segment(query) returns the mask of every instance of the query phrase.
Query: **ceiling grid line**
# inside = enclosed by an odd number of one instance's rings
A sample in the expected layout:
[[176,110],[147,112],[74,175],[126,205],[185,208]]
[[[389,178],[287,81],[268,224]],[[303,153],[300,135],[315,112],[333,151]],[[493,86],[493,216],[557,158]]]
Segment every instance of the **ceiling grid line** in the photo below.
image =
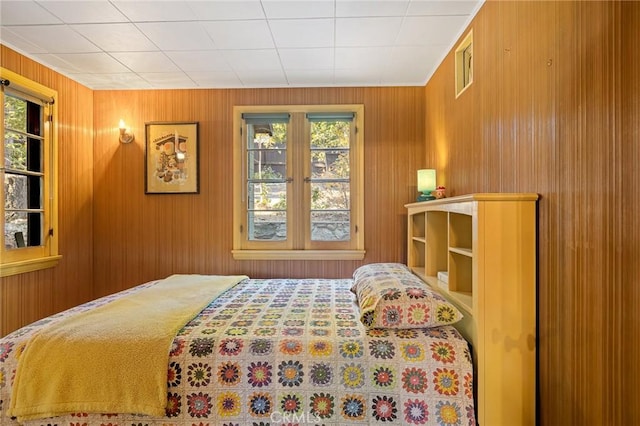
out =
[[355,86],[423,86],[485,0],[169,0],[157,1],[135,0],[1,0],[0,5],[0,43],[94,90],[205,88],[334,87]]

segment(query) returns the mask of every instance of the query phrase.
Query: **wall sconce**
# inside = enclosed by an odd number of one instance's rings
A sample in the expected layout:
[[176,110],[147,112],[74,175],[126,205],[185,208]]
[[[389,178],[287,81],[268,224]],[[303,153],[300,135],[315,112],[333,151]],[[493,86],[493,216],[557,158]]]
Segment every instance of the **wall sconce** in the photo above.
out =
[[417,171],[417,190],[422,193],[417,197],[417,201],[423,201],[432,200],[436,198],[432,194],[432,192],[436,190],[436,169],[422,169]]
[[119,130],[120,134],[119,137],[119,141],[124,144],[127,144],[132,142],[136,139],[133,133],[127,131],[125,124],[123,120],[119,120]]

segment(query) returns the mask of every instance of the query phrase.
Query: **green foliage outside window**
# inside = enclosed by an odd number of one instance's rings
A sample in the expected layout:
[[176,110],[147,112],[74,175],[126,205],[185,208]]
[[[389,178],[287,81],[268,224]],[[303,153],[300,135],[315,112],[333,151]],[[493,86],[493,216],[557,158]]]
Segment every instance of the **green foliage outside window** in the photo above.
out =
[[9,95],[5,95],[4,110],[5,116],[4,155],[5,167],[16,169],[25,170],[27,162],[26,151],[23,140],[19,139],[17,134],[10,130],[26,131],[26,102],[22,100]]

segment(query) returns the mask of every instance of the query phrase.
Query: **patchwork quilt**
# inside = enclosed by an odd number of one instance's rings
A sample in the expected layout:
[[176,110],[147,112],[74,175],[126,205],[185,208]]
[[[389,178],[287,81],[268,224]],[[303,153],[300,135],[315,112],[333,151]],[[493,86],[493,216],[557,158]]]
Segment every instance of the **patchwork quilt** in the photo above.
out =
[[[304,279],[250,279],[241,282],[218,297],[180,331],[173,341],[167,373],[168,387],[166,416],[157,418],[130,413],[74,413],[61,417],[27,421],[24,425],[121,426],[190,425],[202,426],[225,425],[348,425],[352,424],[475,425],[472,366],[468,344],[452,326],[417,329],[365,328],[360,321],[359,309],[351,290],[352,280]],[[157,283],[150,282],[129,290],[88,303],[35,323],[0,339],[0,425],[19,425],[7,415],[18,358],[31,336],[41,328],[64,317],[99,306]]]

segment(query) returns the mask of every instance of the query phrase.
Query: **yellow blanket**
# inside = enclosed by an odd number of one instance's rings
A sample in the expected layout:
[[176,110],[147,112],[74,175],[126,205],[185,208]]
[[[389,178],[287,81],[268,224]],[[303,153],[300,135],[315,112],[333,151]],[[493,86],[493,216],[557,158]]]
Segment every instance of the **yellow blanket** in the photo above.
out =
[[20,358],[13,387],[9,413],[21,420],[48,417],[74,412],[131,413],[164,416],[167,398],[167,377],[169,354],[172,342],[177,332],[219,294],[247,277],[236,276],[174,275],[150,287],[92,310],[71,316],[44,329],[30,340]]

